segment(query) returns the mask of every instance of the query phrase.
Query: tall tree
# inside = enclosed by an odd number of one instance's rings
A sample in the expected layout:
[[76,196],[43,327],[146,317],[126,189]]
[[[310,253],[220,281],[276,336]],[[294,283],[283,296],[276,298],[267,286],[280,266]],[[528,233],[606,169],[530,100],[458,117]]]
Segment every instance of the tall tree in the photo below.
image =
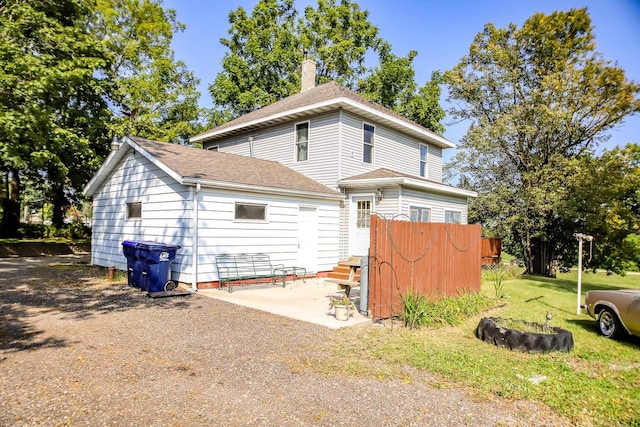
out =
[[[259,0],[250,16],[241,6],[229,14],[229,37],[220,41],[228,50],[222,61],[223,71],[218,74],[209,89],[216,106],[217,124],[226,119],[232,119],[296,93],[300,91],[300,65],[305,54],[316,61],[316,81],[321,84],[332,80],[359,92],[364,96],[389,108],[437,132],[445,131],[440,122],[445,116],[439,104],[441,78],[436,72],[423,88],[418,88],[415,82],[415,74],[412,61],[418,52],[412,51],[405,57],[398,57],[392,53],[391,45],[379,37],[377,27],[369,21],[369,13],[352,0],[318,0],[317,7],[306,6],[303,18],[298,18],[293,0]],[[366,65],[367,56],[375,53],[379,55],[380,65],[372,68]]]
[[[21,186],[21,177],[27,174],[38,179],[56,182],[75,179],[83,166],[78,165],[77,159],[93,158],[90,138],[96,135],[88,133],[93,117],[102,116],[106,108],[102,84],[94,75],[107,65],[107,59],[101,44],[86,31],[87,20],[93,11],[89,3],[78,0],[8,0],[0,4],[0,165],[9,184],[6,196],[3,222],[5,234],[16,234],[18,227]],[[61,224],[62,203],[58,203],[54,220]],[[60,195],[61,191],[56,189],[55,194]]]
[[450,170],[458,172],[466,185],[479,191],[475,212],[485,223],[502,225],[518,244],[529,272],[548,274],[559,257],[560,239],[571,239],[562,229],[563,222],[559,215],[563,198],[567,196],[565,184],[572,171],[572,158],[592,151],[608,137],[606,132],[629,115],[640,110],[640,85],[626,79],[623,70],[607,61],[595,49],[596,45],[587,9],[573,9],[548,15],[538,13],[527,19],[521,29],[512,24],[501,30],[489,23],[473,42],[467,55],[451,70],[445,74],[450,99],[461,103],[451,111],[454,116],[471,122]]
[[[304,13],[304,20],[299,22],[300,41],[303,47],[308,50],[311,56],[316,58],[318,73],[318,80],[321,84],[332,80],[352,89],[357,89],[360,80],[366,73],[365,59],[368,53],[378,51],[378,46],[382,41],[378,36],[379,29],[369,21],[369,12],[361,9],[357,3],[349,0],[342,0],[338,3],[334,0],[318,0],[317,7],[307,6]],[[390,51],[392,47],[386,42],[385,47]]]
[[104,69],[104,73],[112,84],[111,101],[114,117],[109,126],[112,135],[131,134],[173,142],[186,142],[190,136],[201,131],[200,110],[197,103],[200,95],[196,88],[200,81],[187,68],[184,62],[175,60],[174,53],[170,45],[174,33],[184,30],[184,25],[178,22],[174,9],[163,9],[161,0],[97,0],[97,12],[91,24],[91,29],[96,38],[103,40],[111,59],[110,66]]
[[299,90],[300,84],[298,69],[302,59],[302,53],[300,43],[296,34],[295,21],[297,13],[292,0],[260,0],[254,8],[250,17],[241,6],[229,13],[229,22],[231,26],[228,32],[230,37],[221,39],[220,43],[229,50],[224,56],[222,62],[222,70],[208,88],[217,107],[226,111],[229,118],[234,118],[270,104]]
[[[561,217],[565,219],[564,228],[569,231],[586,233],[594,237],[592,260],[586,264],[594,268],[602,268],[622,275],[628,270],[640,270],[640,144],[628,144],[627,146],[604,151],[601,156],[585,155],[580,158],[566,183],[569,189],[559,212]],[[569,262],[577,260],[576,247],[578,243],[574,240],[563,250],[563,256]]]
[[369,75],[359,82],[359,92],[365,97],[396,112],[433,131],[442,134],[445,130],[444,126],[440,123],[444,118],[446,114],[440,103],[442,77],[439,72],[433,72],[430,80],[420,89],[415,81],[415,71],[412,63],[418,53],[414,50],[410,51],[406,57],[399,57],[391,52],[391,45],[383,40],[379,45],[379,54],[380,62],[379,66],[373,67]]

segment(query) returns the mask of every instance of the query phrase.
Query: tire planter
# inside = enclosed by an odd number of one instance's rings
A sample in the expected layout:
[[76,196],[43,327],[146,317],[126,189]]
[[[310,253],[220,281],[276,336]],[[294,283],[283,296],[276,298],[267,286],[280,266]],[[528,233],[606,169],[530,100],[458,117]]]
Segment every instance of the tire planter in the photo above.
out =
[[[552,333],[541,333],[525,332],[514,329],[509,329],[499,325],[507,319],[497,318],[484,318],[480,320],[475,332],[476,337],[484,341],[495,345],[499,347],[507,348],[513,351],[518,351],[530,353],[544,353],[556,351],[570,352],[574,345],[572,333],[561,328],[553,327],[549,328]],[[534,326],[541,327],[542,325],[523,321],[519,321],[525,326]]]

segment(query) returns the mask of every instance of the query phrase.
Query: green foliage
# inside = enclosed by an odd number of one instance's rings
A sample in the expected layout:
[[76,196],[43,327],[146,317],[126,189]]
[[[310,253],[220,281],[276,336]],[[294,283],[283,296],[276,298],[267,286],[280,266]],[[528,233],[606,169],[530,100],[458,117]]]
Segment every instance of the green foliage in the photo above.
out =
[[[529,400],[542,403],[568,418],[572,425],[621,426],[633,425],[640,417],[640,408],[637,404],[640,372],[637,368],[638,358],[638,340],[610,340],[599,335],[596,321],[584,315],[575,315],[576,271],[568,274],[559,274],[557,279],[530,277],[509,282],[509,303],[491,311],[491,316],[541,322],[550,311],[554,316],[552,325],[568,330],[573,334],[575,345],[571,353],[525,354],[496,347],[475,338],[474,331],[482,315],[476,315],[468,318],[455,327],[444,326],[437,329],[395,329],[391,332],[380,328],[352,331],[346,330],[339,336],[332,350],[341,356],[328,369],[336,374],[345,370],[362,375],[369,375],[379,378],[389,377],[411,381],[406,365],[438,375],[438,385],[447,388],[463,385],[477,393],[479,398],[491,399],[500,396],[510,400]],[[583,274],[584,290],[597,289],[640,288],[640,275],[610,276],[605,273]],[[495,292],[490,282],[483,282],[482,294],[490,296]]]
[[444,298],[433,301],[429,300],[425,295],[419,294],[411,290],[407,290],[406,294],[401,296],[403,307],[403,311],[402,318],[406,326],[410,327],[411,329],[423,326],[436,327],[447,325],[457,325],[470,316],[475,315],[488,308],[492,307],[493,303],[490,299],[480,294],[468,293],[462,293],[457,296]]
[[408,289],[405,295],[401,295],[403,306],[403,311],[402,318],[406,327],[413,329],[422,326],[426,323],[427,315],[427,303],[426,296],[422,294],[419,294]]
[[[3,231],[16,232],[21,202],[29,202],[34,193],[52,204],[51,219],[58,228],[63,226],[65,207],[81,202],[80,190],[96,171],[109,151],[111,136],[129,133],[174,142],[185,142],[188,137],[200,131],[197,80],[181,61],[175,61],[170,45],[173,33],[184,28],[176,20],[174,11],[162,9],[161,0],[102,0],[92,1],[70,0],[0,1],[0,170],[11,191],[3,197]],[[23,197],[23,185],[34,187],[32,192]]]
[[[511,249],[519,249],[529,272],[547,273],[552,261],[561,259],[572,238],[565,226],[581,221],[580,217],[560,216],[559,212],[568,212],[565,201],[571,199],[572,188],[566,184],[580,169],[580,156],[593,151],[607,137],[605,133],[628,115],[640,110],[640,85],[627,80],[623,70],[604,60],[596,51],[590,18],[585,9],[573,9],[568,11],[533,15],[519,28],[512,24],[502,30],[489,23],[471,44],[468,54],[451,70],[445,73],[444,78],[448,86],[450,99],[459,103],[451,112],[456,118],[470,121],[470,126],[447,173],[459,175],[462,185],[478,191],[480,195],[472,204],[469,215],[499,236],[510,236]],[[595,182],[592,192],[609,192],[602,184]],[[539,262],[534,265],[534,254]]]
[[197,89],[199,81],[182,61],[176,61],[170,45],[174,33],[184,30],[184,25],[178,22],[174,9],[163,9],[161,1],[115,0],[98,0],[97,11],[91,23],[91,31],[97,39],[103,40],[111,59],[109,66],[102,70],[111,83],[111,97],[113,117],[109,125],[109,132],[114,135],[133,135],[171,142],[186,143],[190,137],[204,129],[198,119],[202,112],[198,106],[199,93]]
[[494,300],[500,300],[506,298],[504,291],[505,282],[520,277],[521,269],[516,265],[512,265],[498,264],[500,265],[489,266],[482,270],[482,280],[493,282],[494,292]]
[[[223,71],[217,75],[209,90],[216,106],[212,123],[219,124],[270,104],[300,91],[300,68],[304,51],[316,61],[317,84],[333,80],[360,93],[366,98],[385,106],[439,134],[445,131],[440,122],[446,114],[439,104],[441,79],[438,73],[434,73],[431,80],[419,89],[414,80],[413,60],[418,52],[411,50],[406,57],[399,57],[391,52],[391,45],[379,37],[378,28],[368,20],[368,11],[360,9],[357,3],[347,0],[319,0],[316,8],[307,5],[303,18],[299,18],[293,0],[259,0],[250,15],[241,6],[229,14],[229,37],[220,41],[228,50],[222,61]],[[377,52],[380,65],[367,69],[364,60]]]

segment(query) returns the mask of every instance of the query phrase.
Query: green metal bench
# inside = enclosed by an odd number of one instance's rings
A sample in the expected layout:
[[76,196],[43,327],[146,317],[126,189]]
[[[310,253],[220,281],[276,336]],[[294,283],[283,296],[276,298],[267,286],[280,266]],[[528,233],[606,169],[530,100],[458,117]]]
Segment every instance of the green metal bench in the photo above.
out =
[[282,286],[286,286],[286,271],[283,264],[272,264],[269,255],[265,254],[244,254],[224,254],[215,256],[219,283],[219,290],[226,286],[229,292],[233,292],[233,283],[239,282],[248,283],[264,283],[265,279],[269,279],[270,282],[275,285],[278,279],[282,279]]

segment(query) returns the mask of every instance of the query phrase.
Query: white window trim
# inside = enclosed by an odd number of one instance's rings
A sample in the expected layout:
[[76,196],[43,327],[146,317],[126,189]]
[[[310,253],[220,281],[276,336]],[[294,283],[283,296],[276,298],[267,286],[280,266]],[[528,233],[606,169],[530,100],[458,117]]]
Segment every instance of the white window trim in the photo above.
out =
[[[366,122],[362,122],[362,133],[361,137],[362,149],[361,163],[369,165],[375,165],[375,154],[376,132],[376,126],[370,123]],[[365,143],[365,126],[369,126],[373,128],[372,136],[372,140],[371,144]],[[364,160],[364,145],[371,145],[371,162],[369,163]]]
[[[125,201],[125,217],[126,221],[140,221],[142,220],[143,212],[143,202],[140,200],[133,200],[129,201]],[[140,206],[140,216],[138,217],[130,217],[129,213],[130,209],[130,206],[135,204],[139,204]]]
[[[236,201],[234,202],[233,217],[233,222],[242,223],[268,223],[268,204],[263,203]],[[264,219],[242,219],[236,218],[236,208],[238,204],[243,205],[263,206],[265,208],[265,212]]]
[[421,154],[422,148],[423,147],[425,148],[426,152],[426,156],[424,162],[425,165],[424,170],[424,175],[421,175],[419,169],[419,175],[424,178],[428,178],[429,170],[429,147],[427,144],[421,143],[419,145],[419,159],[420,165],[419,163],[419,168],[420,170],[423,162]]
[[213,146],[209,146],[205,149],[213,151],[218,151],[219,153],[219,145],[211,145]]
[[[303,122],[298,122],[294,124],[294,133],[293,137],[294,141],[294,163],[304,163],[309,161],[310,157],[310,148],[311,132],[311,128],[310,121],[301,121]],[[306,160],[298,160],[298,152],[297,129],[298,125],[307,123],[307,153]]]
[[[409,218],[411,218],[411,209],[413,208],[417,208],[423,210],[428,210],[429,212],[429,218],[428,222],[433,222],[433,208],[430,206],[425,206],[417,204],[410,204],[409,207]],[[420,221],[418,222],[422,222],[424,221]]]
[[463,224],[462,219],[462,210],[454,209],[445,209],[444,212],[444,222],[447,223],[446,221],[447,217],[447,212],[458,213],[460,214],[460,222],[457,223],[453,222],[450,223],[454,224]]

